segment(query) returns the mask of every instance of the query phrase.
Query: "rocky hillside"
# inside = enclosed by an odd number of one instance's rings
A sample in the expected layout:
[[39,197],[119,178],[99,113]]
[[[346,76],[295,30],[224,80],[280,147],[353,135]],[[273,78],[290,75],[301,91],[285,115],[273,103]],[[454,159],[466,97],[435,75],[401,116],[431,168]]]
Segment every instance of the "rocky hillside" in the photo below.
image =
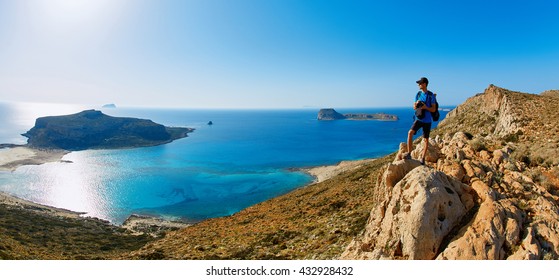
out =
[[41,148],[72,150],[125,148],[151,146],[167,143],[179,138],[185,137],[193,129],[183,128],[173,128],[164,126],[145,119],[113,117],[105,115],[100,111],[92,110],[88,110],[73,115],[42,117],[37,119],[34,127],[22,136],[29,137],[28,145],[32,147]]
[[[557,109],[559,99],[545,95],[532,95],[509,91],[492,85],[484,93],[471,98],[448,115],[437,130],[438,136],[431,140],[427,158],[428,166],[422,166],[415,160],[402,160],[404,145],[392,163],[386,166],[381,182],[376,186],[384,195],[384,200],[373,209],[364,232],[353,241],[342,255],[343,259],[559,259],[559,170],[557,153],[559,141]],[[412,154],[417,156],[422,148],[421,144]]]
[[490,85],[483,93],[470,98],[448,114],[435,131],[435,135],[452,134],[458,132],[464,132],[474,136],[477,142],[483,142],[484,137],[491,139],[507,142],[513,151],[513,157],[532,166],[539,166],[550,167],[559,165],[559,151],[558,147],[559,139],[559,111],[557,107],[559,103],[559,95],[553,94],[559,91],[553,90],[547,91],[539,95],[516,92]]
[[38,259],[42,260],[55,259],[114,259],[119,255],[139,248],[156,238],[149,234],[136,234],[123,228],[112,225],[109,222],[94,218],[88,218],[80,217],[78,213],[37,204],[16,198],[0,193],[0,260],[7,259]]
[[[300,189],[283,196],[249,208],[230,217],[209,220],[171,234],[123,257],[137,259],[155,258],[172,259],[329,259],[334,258],[357,259],[559,259],[559,169],[556,155],[559,138],[556,110],[559,100],[549,96],[525,94],[491,86],[483,93],[471,98],[448,116],[434,133],[426,166],[421,166],[417,160],[402,160],[401,152],[343,173],[329,180]],[[419,145],[413,155],[423,148]]]
[[543,92],[542,91],[541,95],[546,96],[555,97],[559,98],[559,90],[548,90]]

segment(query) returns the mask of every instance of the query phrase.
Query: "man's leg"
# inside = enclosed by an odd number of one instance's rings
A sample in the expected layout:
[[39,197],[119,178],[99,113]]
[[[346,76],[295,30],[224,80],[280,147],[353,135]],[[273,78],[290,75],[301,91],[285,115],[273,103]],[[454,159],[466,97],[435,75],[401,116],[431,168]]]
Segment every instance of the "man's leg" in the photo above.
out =
[[[413,144],[412,139],[413,141],[413,136],[415,135],[419,128],[421,128],[422,123],[416,120],[408,132],[407,145],[407,149],[408,155],[411,155],[411,153],[413,149]],[[407,159],[408,159],[412,158],[408,156]]]
[[422,156],[421,161],[422,165],[423,164],[425,163],[425,159],[427,152],[429,144],[429,138],[424,138],[424,147]]
[[416,132],[415,131],[410,129],[408,133],[407,144],[407,150],[408,154],[411,154],[411,152],[413,149],[413,144],[412,139]]
[[431,123],[426,123],[424,124],[423,125],[423,133],[424,149],[422,154],[421,163],[422,165],[425,164],[425,159],[429,145],[429,139],[431,127]]

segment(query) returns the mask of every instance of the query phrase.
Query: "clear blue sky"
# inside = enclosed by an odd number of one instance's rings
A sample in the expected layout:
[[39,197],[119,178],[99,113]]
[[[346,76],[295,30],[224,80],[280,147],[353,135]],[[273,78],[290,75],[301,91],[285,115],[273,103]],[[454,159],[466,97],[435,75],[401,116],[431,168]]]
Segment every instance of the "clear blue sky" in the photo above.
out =
[[483,0],[465,1],[229,0],[0,0],[0,101],[18,101],[97,104],[113,103],[124,106],[248,108],[357,107],[407,107],[417,91],[416,80],[423,75],[431,79],[429,89],[437,93],[440,104],[457,105],[492,84],[518,91],[537,93],[549,89],[559,89],[559,1],[489,1]]

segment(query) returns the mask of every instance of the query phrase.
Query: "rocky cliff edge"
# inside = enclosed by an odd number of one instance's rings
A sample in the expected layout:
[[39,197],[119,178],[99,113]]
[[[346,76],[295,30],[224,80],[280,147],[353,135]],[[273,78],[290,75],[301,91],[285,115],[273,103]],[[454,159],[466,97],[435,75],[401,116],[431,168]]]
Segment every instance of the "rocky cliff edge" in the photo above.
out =
[[[483,94],[476,95],[450,113],[437,130],[437,136],[430,140],[426,166],[420,165],[418,161],[401,159],[406,146],[402,144],[393,162],[384,167],[384,173],[380,181],[375,186],[383,196],[380,203],[372,210],[364,232],[350,243],[342,255],[341,259],[470,259],[559,259],[559,168],[556,155],[558,143],[556,107],[559,99],[547,95],[533,95],[510,91],[491,85]],[[423,147],[420,143],[412,154],[416,159]]]

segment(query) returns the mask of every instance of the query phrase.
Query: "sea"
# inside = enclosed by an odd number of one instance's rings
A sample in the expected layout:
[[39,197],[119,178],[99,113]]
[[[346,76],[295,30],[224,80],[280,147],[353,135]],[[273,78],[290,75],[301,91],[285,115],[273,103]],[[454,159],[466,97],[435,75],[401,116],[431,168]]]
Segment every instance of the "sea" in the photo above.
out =
[[[249,110],[233,109],[164,109],[129,107],[105,108],[81,105],[24,103],[0,103],[0,143],[25,144],[27,139],[20,135],[33,127],[37,117],[70,114],[86,109],[97,109],[110,116],[144,118],[168,126],[188,127],[196,129],[186,137],[164,145],[142,148],[110,150],[88,150],[69,153],[59,162],[22,166],[14,171],[0,171],[0,191],[42,204],[84,213],[84,215],[105,219],[114,224],[122,224],[132,213],[188,222],[198,222],[206,219],[231,215],[245,208],[312,183],[314,178],[298,169],[309,167],[336,164],[341,161],[381,157],[397,150],[400,143],[406,141],[408,131],[413,121],[413,110],[409,108],[359,108],[335,109],[341,113],[385,113],[399,115],[399,121],[355,121],[349,120],[317,121],[318,108]],[[446,116],[447,111],[441,111],[441,119]]]

